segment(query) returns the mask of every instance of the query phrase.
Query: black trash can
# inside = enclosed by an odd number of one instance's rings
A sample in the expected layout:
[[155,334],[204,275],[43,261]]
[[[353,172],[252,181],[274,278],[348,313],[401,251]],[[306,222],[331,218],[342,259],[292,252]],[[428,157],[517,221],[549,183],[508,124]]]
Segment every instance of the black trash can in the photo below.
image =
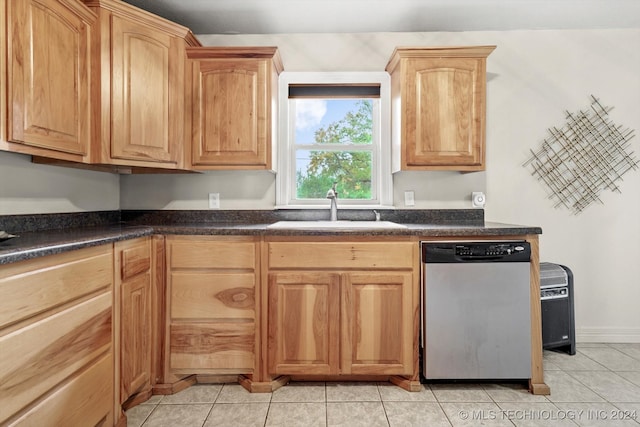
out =
[[542,317],[542,340],[544,349],[557,349],[565,351],[572,356],[576,354],[575,335],[573,275],[570,269],[563,265],[546,262],[540,262],[540,286]]

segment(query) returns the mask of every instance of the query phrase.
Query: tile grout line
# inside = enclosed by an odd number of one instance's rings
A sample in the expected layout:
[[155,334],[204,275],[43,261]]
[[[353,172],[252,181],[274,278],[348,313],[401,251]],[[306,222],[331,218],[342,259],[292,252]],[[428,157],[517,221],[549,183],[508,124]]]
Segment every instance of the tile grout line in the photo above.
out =
[[[575,372],[574,370],[566,371],[562,368],[561,371],[568,375],[571,378],[576,381],[580,384],[599,397],[605,402],[610,403],[605,397],[600,394],[571,374],[571,372]],[[602,366],[605,371],[613,372],[606,366],[593,359],[580,351],[576,350],[576,354],[580,353],[580,354],[598,365]],[[605,347],[591,347],[594,348],[613,348],[608,345]],[[593,370],[585,370],[580,372],[588,371],[599,372]],[[589,403],[594,403],[593,401]]]
[[[614,351],[615,351],[621,355],[629,358],[635,361],[639,361],[640,363],[640,359],[637,359],[614,347],[609,347],[607,348]],[[597,363],[609,370],[613,372],[619,372],[615,370],[611,368],[610,368],[602,363],[597,361],[597,360],[590,357],[584,353],[581,352],[584,356]],[[608,347],[590,347],[593,348],[606,348]],[[623,370],[619,371],[623,373]]]
[[[604,350],[596,354],[600,359],[595,359],[581,351],[579,353],[585,362],[593,362],[592,369],[571,369],[576,367],[576,363],[572,361],[571,356],[561,355],[562,361],[560,365],[565,367],[553,371],[563,375],[577,386],[581,387],[593,394],[590,398],[580,400],[587,400],[602,399],[598,402],[589,401],[561,402],[553,402],[548,395],[539,400],[531,400],[519,395],[523,390],[505,386],[503,394],[500,388],[495,388],[498,392],[495,396],[490,393],[493,389],[482,383],[478,384],[479,389],[474,387],[467,389],[461,386],[461,390],[481,390],[488,396],[488,400],[484,402],[485,397],[477,396],[457,401],[455,395],[451,395],[451,401],[444,401],[435,393],[430,384],[425,384],[424,388],[430,392],[439,410],[450,425],[457,425],[452,421],[454,414],[449,415],[444,409],[443,405],[482,405],[487,402],[502,410],[505,405],[519,405],[525,408],[529,406],[535,407],[541,403],[547,404],[551,403],[551,407],[558,411],[563,411],[560,406],[569,408],[573,405],[606,405],[617,410],[624,411],[625,404],[636,405],[640,405],[640,397],[636,401],[633,391],[640,386],[633,381],[622,376],[620,372],[640,372],[635,370],[627,371],[617,371],[602,363],[598,360],[609,361],[608,354]],[[623,384],[632,386],[630,395],[626,389],[623,397],[630,397],[630,401],[613,402],[583,381],[590,381],[590,372],[601,375],[605,378],[605,382],[595,381],[593,385],[604,393],[616,398],[618,389],[616,387],[618,378]],[[402,397],[398,400],[384,400],[382,395],[384,391],[380,382],[376,382],[377,397],[382,405],[387,425],[391,425],[390,418],[387,406],[395,402],[413,402],[413,400],[406,400]],[[150,420],[156,410],[164,406],[181,405],[195,405],[199,402],[168,403],[163,404],[160,398],[157,403],[150,404],[151,409],[144,419],[140,421],[140,426],[152,427]],[[213,414],[213,410],[222,395],[225,385],[218,389],[201,426],[205,426]],[[610,352],[614,360],[619,356],[623,355],[631,360],[640,360],[617,348],[608,345],[597,347],[586,347],[605,349]],[[261,401],[267,404],[267,411],[262,425],[267,427],[269,416],[272,415],[274,394],[271,392],[268,400]],[[325,425],[329,427],[328,390],[326,382],[324,382],[324,417]],[[240,397],[229,403],[243,404],[260,402],[242,402]],[[301,401],[281,402],[297,405],[309,403]],[[640,418],[626,418],[640,425]],[[609,388],[607,376],[613,376],[613,382]],[[506,419],[510,425],[517,425],[516,420]],[[569,388],[569,397],[576,397]],[[358,400],[353,402],[363,403],[369,400]],[[575,420],[569,419],[574,424],[580,424]],[[631,346],[630,350],[635,351],[635,347]],[[505,393],[505,399],[499,399]],[[573,375],[579,375],[583,380]],[[510,391],[518,394],[509,394]],[[578,367],[583,366],[579,362]],[[363,397],[357,394],[357,398]]]
[[442,404],[437,397],[431,388],[430,386],[429,388],[434,395],[434,397],[438,406],[443,413],[447,421],[452,426],[453,426],[453,422],[451,420],[449,416],[442,406]]
[[224,389],[224,384],[223,384],[218,391],[211,405],[211,407],[205,418],[201,427],[205,427],[212,413],[216,403],[219,397],[222,392],[223,387]]
[[271,411],[272,408],[271,408],[273,401],[273,389],[269,394],[269,400],[267,408],[267,412],[265,417],[263,426],[266,427],[269,417],[269,415]]
[[[485,391],[491,400],[501,411],[505,411],[505,409],[501,406],[499,402],[496,401],[494,397],[489,394],[483,386],[483,391]],[[509,419],[507,420],[512,424],[510,425],[516,426],[515,422],[513,420]],[[501,402],[504,403],[520,403],[518,402]],[[532,402],[526,402],[528,404]]]
[[325,426],[329,427],[328,416],[328,395],[327,386],[326,382],[324,382],[324,386],[325,402]]
[[[592,358],[586,354],[579,351],[583,356],[606,369],[597,371],[591,370],[576,370],[566,371],[561,369],[561,371],[603,400],[603,402],[557,402],[560,403],[564,403],[568,404],[577,403],[605,403],[610,405],[619,410],[623,410],[613,402],[603,396],[595,390],[574,376],[571,372],[607,372],[612,373],[620,378],[624,381],[634,385],[636,385],[620,375],[614,370]],[[624,352],[610,345],[599,347],[585,347],[588,348],[604,348],[615,351],[627,356]],[[640,425],[640,418],[636,418],[634,421]],[[629,403],[627,402],[617,402],[618,404],[623,403]],[[629,357],[635,360],[636,359],[630,356]]]
[[[144,426],[148,420],[151,416],[158,406],[158,404],[154,404],[156,405],[153,405],[153,408],[149,413],[144,419],[140,425],[140,427],[144,427]],[[128,425],[128,422],[127,423]]]
[[[213,410],[215,404],[215,400],[214,399],[214,403],[212,403],[210,408],[202,423],[201,427],[204,427],[206,424]],[[216,398],[217,400],[217,397]]]
[[380,399],[381,404],[385,417],[388,426],[392,425],[391,424],[389,418],[389,416],[386,409],[384,400],[382,398],[382,394],[380,388],[380,383],[378,382],[376,382],[376,389],[378,393],[378,395]]

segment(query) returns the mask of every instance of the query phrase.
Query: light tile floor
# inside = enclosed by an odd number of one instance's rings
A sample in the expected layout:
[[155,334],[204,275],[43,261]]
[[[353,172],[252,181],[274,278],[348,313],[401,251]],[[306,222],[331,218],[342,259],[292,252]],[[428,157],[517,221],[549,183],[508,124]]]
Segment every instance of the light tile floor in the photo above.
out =
[[238,385],[197,385],[171,396],[154,396],[150,400],[127,411],[128,427],[301,426],[500,426],[636,426],[640,425],[640,344],[580,344],[576,356],[554,351],[544,351],[545,381],[552,390],[551,396],[535,396],[528,393],[523,383],[433,383],[425,385],[420,392],[410,393],[388,383],[292,383],[269,394],[250,394]]

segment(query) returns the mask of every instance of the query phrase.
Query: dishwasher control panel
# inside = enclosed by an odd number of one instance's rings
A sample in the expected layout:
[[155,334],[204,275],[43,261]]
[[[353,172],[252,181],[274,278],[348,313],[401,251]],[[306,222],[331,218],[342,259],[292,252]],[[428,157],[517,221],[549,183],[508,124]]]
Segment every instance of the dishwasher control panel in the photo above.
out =
[[501,243],[479,244],[463,244],[455,246],[455,253],[459,256],[484,256],[509,255],[513,253],[524,251],[525,247],[520,244],[510,244],[512,243],[505,244]]
[[525,241],[494,241],[490,242],[422,242],[422,258],[423,262],[428,263],[484,262],[529,262],[531,254],[530,244]]

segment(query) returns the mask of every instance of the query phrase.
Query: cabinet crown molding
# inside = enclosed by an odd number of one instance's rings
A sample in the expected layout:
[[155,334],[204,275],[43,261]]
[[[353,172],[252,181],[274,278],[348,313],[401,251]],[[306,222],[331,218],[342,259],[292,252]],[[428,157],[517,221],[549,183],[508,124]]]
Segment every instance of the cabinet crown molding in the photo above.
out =
[[97,8],[104,9],[128,19],[140,21],[159,30],[180,38],[186,38],[191,40],[195,39],[190,29],[181,25],[163,18],[119,0],[83,0],[87,6]]
[[386,71],[391,73],[397,66],[400,60],[406,58],[437,58],[441,57],[452,58],[485,58],[497,47],[494,45],[488,45],[484,46],[452,46],[430,47],[396,47],[386,67]]
[[272,59],[278,74],[282,72],[284,67],[277,47],[271,46],[249,47],[219,46],[214,47],[206,46],[201,47],[187,47],[186,51],[188,59]]
[[90,9],[85,4],[79,3],[74,0],[58,0],[59,3],[85,21],[91,24],[97,20],[98,16]]

